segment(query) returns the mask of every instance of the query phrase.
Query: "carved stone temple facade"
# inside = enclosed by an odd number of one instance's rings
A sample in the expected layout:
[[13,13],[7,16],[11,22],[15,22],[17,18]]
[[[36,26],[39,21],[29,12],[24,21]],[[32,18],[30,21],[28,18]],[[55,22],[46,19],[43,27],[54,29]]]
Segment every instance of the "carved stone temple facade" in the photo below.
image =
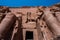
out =
[[10,7],[0,6],[0,40],[60,40],[60,4],[56,4],[58,5],[54,5],[49,7],[40,6],[36,7]]

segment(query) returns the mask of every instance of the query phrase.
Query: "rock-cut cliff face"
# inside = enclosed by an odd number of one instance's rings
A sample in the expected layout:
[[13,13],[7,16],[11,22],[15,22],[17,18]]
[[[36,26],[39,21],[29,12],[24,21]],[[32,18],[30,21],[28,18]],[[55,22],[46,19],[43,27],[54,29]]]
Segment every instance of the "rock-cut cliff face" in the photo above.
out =
[[60,40],[60,4],[56,4],[58,5],[54,5],[49,7],[40,6],[34,7],[10,7],[0,6],[0,40]]

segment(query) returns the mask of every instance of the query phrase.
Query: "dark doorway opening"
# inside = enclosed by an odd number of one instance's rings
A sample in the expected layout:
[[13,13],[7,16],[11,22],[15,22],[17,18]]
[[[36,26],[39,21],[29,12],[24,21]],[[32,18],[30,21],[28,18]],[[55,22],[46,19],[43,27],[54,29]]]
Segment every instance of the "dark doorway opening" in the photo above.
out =
[[33,40],[33,31],[26,31],[26,33],[25,40]]

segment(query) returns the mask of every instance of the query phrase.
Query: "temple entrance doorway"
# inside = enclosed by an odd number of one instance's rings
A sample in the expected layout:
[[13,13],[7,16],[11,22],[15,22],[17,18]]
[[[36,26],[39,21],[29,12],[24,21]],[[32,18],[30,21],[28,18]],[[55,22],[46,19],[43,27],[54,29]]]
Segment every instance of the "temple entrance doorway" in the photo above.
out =
[[33,40],[33,31],[26,31],[25,40]]

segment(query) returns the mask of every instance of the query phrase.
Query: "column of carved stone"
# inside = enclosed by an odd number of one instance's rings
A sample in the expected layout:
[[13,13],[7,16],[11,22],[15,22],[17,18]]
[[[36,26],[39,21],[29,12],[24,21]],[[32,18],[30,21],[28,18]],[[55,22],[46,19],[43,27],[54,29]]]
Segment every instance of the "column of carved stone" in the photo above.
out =
[[38,38],[39,40],[43,40],[43,37],[41,31],[40,25],[40,21],[41,20],[37,19],[36,26],[38,34]]
[[0,40],[2,36],[3,38],[5,34],[6,32],[7,34],[7,32],[12,26],[16,19],[16,16],[13,14],[12,13],[8,13],[4,19],[2,21],[0,25]]
[[44,12],[44,19],[46,22],[48,26],[51,30],[53,33],[54,34],[57,36],[60,36],[60,25],[57,20],[51,13],[50,9],[48,8],[46,8]]

